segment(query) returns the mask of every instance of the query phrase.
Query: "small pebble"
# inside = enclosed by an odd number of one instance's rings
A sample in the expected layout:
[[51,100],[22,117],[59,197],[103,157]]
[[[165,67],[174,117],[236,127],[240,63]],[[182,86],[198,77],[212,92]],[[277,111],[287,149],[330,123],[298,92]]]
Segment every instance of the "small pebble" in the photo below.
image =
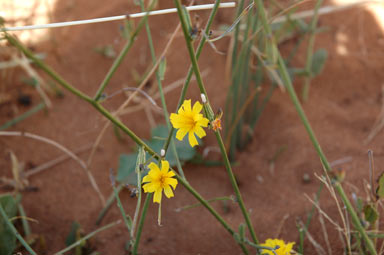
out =
[[311,179],[309,174],[308,173],[304,173],[302,177],[302,180],[304,184],[307,184],[311,182]]

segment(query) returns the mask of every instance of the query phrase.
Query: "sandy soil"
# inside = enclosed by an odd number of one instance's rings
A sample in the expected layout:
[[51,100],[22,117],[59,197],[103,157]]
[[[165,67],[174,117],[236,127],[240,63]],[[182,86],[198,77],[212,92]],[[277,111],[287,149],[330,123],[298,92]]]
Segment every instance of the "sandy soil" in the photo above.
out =
[[[350,197],[352,192],[364,197],[363,181],[368,179],[368,148],[374,151],[377,174],[381,172],[384,161],[383,133],[379,133],[368,145],[363,142],[370,132],[382,106],[381,94],[384,76],[383,29],[372,15],[362,7],[321,17],[319,23],[329,29],[317,36],[316,48],[325,48],[330,54],[323,74],[313,80],[309,101],[303,105],[325,153],[331,162],[347,157],[351,158],[349,162],[336,166],[346,171],[345,189]],[[274,236],[298,243],[297,219],[304,220],[312,205],[303,194],[313,195],[320,185],[314,173],[322,174],[322,167],[318,158],[287,94],[277,89],[257,125],[252,143],[238,155],[234,170],[258,236],[261,241]],[[95,221],[102,206],[85,173],[76,162],[69,160],[29,179],[30,185],[37,188],[37,192],[23,192],[23,204],[28,216],[39,221],[31,224],[33,232],[44,237],[46,241],[46,254],[50,254],[63,248],[72,222],[77,220],[87,233],[96,229]],[[163,202],[163,226],[157,226],[157,205],[151,205],[144,228],[140,250],[141,254],[241,254],[240,250],[233,240],[203,207],[176,213],[175,209],[195,202],[194,198],[180,185],[174,198]],[[90,95],[94,94],[112,62],[91,49],[111,43],[117,52],[124,44],[119,35],[119,22],[108,23],[51,30],[49,41],[34,45],[36,52],[47,52],[47,62],[80,90]],[[53,99],[53,108],[47,112],[41,112],[10,129],[26,131],[52,139],[72,150],[94,142],[105,120],[86,103],[66,92],[63,99]],[[21,162],[36,166],[59,156],[61,152],[48,145],[25,138],[1,137],[0,142],[0,175],[11,177],[9,151],[13,151]],[[139,9],[128,1],[114,1],[105,6],[104,1],[79,1],[58,1],[52,12],[53,21],[58,21],[106,16],[135,11]],[[90,167],[105,197],[112,192],[109,180],[109,168],[117,168],[119,154],[130,152],[135,144],[126,137],[122,143],[116,139],[112,129],[108,129]],[[200,165],[186,164],[185,171],[189,182],[206,198],[233,195],[224,167],[204,167]],[[223,106],[228,82],[225,78],[225,57],[216,54],[207,46],[199,62],[202,70],[210,70],[205,80],[210,97],[215,107]],[[151,61],[144,33],[139,38],[107,88],[107,94],[116,91],[124,84],[134,84],[132,70],[143,73]],[[91,244],[102,254],[122,254],[129,235],[122,224],[94,237]],[[175,41],[167,57],[168,68],[164,85],[185,77],[189,63],[181,34]],[[150,18],[157,55],[161,52],[176,24],[176,15]],[[141,137],[149,137],[150,124],[142,111],[122,117],[125,124]],[[229,210],[216,202],[215,207],[236,230],[243,219],[240,211],[234,203],[228,205]],[[39,103],[38,95],[28,90],[16,75],[6,80],[9,93],[16,99],[20,90],[32,93],[33,104]],[[325,189],[321,195],[321,206],[335,221],[341,223],[334,200]],[[326,223],[333,254],[342,254],[342,245],[333,225]],[[325,244],[317,213],[308,231],[321,245]],[[128,213],[132,214],[137,200],[129,197],[129,191],[123,191],[120,196]],[[0,106],[0,124],[10,119],[14,113],[9,103]],[[270,171],[269,160],[282,145],[287,148],[276,161],[274,173]],[[121,218],[117,207],[113,207],[104,219],[103,225]],[[105,104],[108,109],[116,109],[126,98],[120,94]],[[170,110],[175,108],[180,88],[167,95]],[[216,28],[233,14],[229,11],[221,11],[215,24]],[[188,97],[198,99],[197,86],[193,82]],[[220,50],[227,50],[229,39],[224,39],[216,44]],[[308,239],[305,244],[306,254],[316,254]],[[160,1],[160,9],[172,6],[171,1]],[[206,145],[214,145],[213,134],[209,132]],[[302,66],[306,55],[299,55],[295,62]],[[163,117],[155,113],[154,118],[158,124],[163,122]],[[303,81],[295,80],[295,85],[299,92]],[[305,174],[309,174],[310,182],[302,181]],[[85,161],[90,153],[84,153],[80,155]],[[203,21],[208,15],[201,13]]]

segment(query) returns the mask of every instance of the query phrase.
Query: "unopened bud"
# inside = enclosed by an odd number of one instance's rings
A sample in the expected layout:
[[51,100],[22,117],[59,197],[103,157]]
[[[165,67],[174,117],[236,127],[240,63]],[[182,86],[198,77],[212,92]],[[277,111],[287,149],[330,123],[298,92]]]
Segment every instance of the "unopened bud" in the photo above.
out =
[[205,94],[202,93],[201,95],[201,99],[204,104],[208,102],[207,101]]
[[163,149],[161,149],[161,154],[160,152],[162,158],[163,157],[165,156],[165,150]]

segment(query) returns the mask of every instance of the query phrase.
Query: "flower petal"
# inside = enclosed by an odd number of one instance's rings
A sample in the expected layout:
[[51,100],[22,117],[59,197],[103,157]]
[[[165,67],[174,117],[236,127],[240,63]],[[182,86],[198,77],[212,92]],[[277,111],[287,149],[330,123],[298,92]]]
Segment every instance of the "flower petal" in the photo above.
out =
[[149,182],[153,181],[152,180],[152,178],[148,175],[147,175],[142,179],[142,183]]
[[195,113],[200,113],[203,107],[202,103],[201,105],[200,102],[197,101],[197,103],[196,101],[193,107],[193,110],[191,110]]
[[183,128],[182,128],[178,130],[176,134],[176,138],[181,141],[182,141],[185,136],[188,132],[188,130]]
[[172,186],[173,190],[174,188],[175,190],[178,183],[178,181],[174,178],[167,178],[165,182],[166,185],[168,185]]
[[151,180],[151,181],[159,179],[160,170],[158,166],[155,163],[151,162],[148,167],[151,169],[148,174],[150,176]]
[[148,183],[144,185],[143,186],[144,192],[147,193],[151,193],[155,191],[156,189],[155,185],[152,184],[152,183]]
[[166,175],[169,169],[169,162],[165,160],[162,160],[161,163],[161,173],[162,175]]
[[185,127],[185,117],[183,115],[177,114],[172,113],[170,117],[170,120],[174,128],[178,128]]
[[195,132],[198,137],[201,138],[205,136],[206,136],[206,132],[202,129],[204,128],[198,127],[196,129],[195,127]]
[[191,100],[189,99],[190,100],[185,100],[182,106],[183,107],[185,112],[187,112],[187,113],[192,111],[191,106]]
[[167,179],[168,178],[175,176],[175,173],[173,171],[169,171],[166,175]]
[[177,113],[180,115],[186,114],[185,113],[183,106],[183,104],[179,109]]
[[164,192],[167,198],[170,198],[174,196],[173,192],[170,186],[166,186],[164,189]]
[[154,202],[161,203],[162,194],[162,190],[163,189],[159,188],[157,189],[156,189],[154,194],[153,201]]
[[207,127],[209,122],[209,120],[207,118],[203,117],[202,119],[198,121],[198,124],[203,127]]
[[196,138],[193,132],[191,130],[189,133],[189,136],[188,136],[191,147],[195,147],[193,146],[198,145],[197,139]]
[[151,162],[148,166],[150,170],[160,171],[159,167],[157,166],[158,165],[153,162]]

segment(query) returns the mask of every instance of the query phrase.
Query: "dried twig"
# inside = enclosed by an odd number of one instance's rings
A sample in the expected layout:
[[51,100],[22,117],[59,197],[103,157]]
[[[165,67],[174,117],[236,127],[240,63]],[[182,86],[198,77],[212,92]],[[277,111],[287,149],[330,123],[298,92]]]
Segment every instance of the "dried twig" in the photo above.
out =
[[78,157],[71,151],[62,145],[48,138],[33,134],[27,132],[13,131],[0,131],[0,136],[17,136],[26,137],[40,141],[54,146],[59,149],[65,153],[79,164],[85,171],[90,181],[92,186],[97,193],[104,207],[105,203],[105,199],[100,190],[92,174],[89,170],[85,162]]
[[[119,116],[119,115],[123,110],[131,101],[138,93],[139,90],[142,90],[145,85],[148,81],[149,79],[157,69],[161,61],[165,56],[180,29],[180,24],[179,24],[174,31],[172,35],[164,49],[162,53],[146,77],[141,83],[138,87],[137,90],[132,93],[128,98],[118,109],[118,110],[113,113],[114,116]],[[88,167],[91,163],[95,152],[99,144],[107,129],[110,125],[111,124],[110,122],[106,122],[98,136],[95,142],[90,155],[88,158],[87,163]]]

